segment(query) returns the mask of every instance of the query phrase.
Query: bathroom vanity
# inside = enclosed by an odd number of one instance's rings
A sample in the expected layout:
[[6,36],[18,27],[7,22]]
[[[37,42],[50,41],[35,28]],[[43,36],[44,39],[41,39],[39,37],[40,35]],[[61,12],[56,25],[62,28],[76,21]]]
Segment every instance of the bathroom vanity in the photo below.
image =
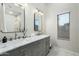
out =
[[[14,38],[16,39],[11,39],[13,41],[6,41],[10,39],[8,39],[6,40],[0,39],[2,41],[7,42],[5,43],[0,42],[0,56],[44,56],[48,54],[50,45],[50,36],[48,35],[43,34],[39,35],[40,34],[36,35],[35,35],[31,33],[34,32],[38,32],[39,34],[39,32],[43,33],[45,32],[44,25],[45,27],[44,18],[43,14],[44,15],[42,11],[37,8],[32,7],[33,6],[28,5],[28,8],[23,6],[26,4],[11,3],[1,3],[0,6],[1,13],[0,14],[0,21],[1,19],[0,23],[1,21],[0,31],[2,34],[1,33],[1,38],[4,36],[6,36],[8,38]],[[32,37],[26,37],[26,38],[24,37],[29,35],[31,34],[33,35],[30,36]],[[34,13],[34,14],[32,17],[31,15]],[[34,20],[34,21],[32,20],[33,18]],[[37,10],[38,12],[35,11]],[[5,37],[3,38],[5,39]],[[31,11],[30,9],[31,8]],[[29,12],[31,13],[28,13]],[[24,38],[21,38],[22,37]]]
[[7,43],[0,43],[0,55],[3,56],[44,56],[48,54],[50,45],[50,36],[48,35],[43,35],[45,34],[42,35],[38,35],[26,38],[21,38],[16,40],[5,42]]

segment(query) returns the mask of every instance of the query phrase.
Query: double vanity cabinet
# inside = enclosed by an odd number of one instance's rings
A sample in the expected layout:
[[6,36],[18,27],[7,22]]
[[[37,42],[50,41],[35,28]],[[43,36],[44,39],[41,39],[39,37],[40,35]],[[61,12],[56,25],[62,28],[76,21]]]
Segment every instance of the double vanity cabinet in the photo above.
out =
[[[0,51],[0,54],[1,56],[44,56],[48,54],[49,51],[49,47],[50,47],[50,38],[49,35],[38,35],[38,36],[33,36],[33,37],[25,38],[25,39],[17,39],[17,40],[14,40],[14,42],[11,43],[11,42],[8,42],[6,43],[7,46],[3,48],[2,49],[4,49],[3,52]],[[12,46],[9,46],[12,45]],[[1,49],[0,50],[1,50]]]

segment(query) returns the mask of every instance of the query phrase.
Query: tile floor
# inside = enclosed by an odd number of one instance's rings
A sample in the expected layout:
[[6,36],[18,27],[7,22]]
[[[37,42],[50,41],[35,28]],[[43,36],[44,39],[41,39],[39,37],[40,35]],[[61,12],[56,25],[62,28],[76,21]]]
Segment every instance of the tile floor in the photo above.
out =
[[56,48],[52,48],[49,53],[48,56],[79,56],[79,53],[76,53],[62,48],[54,47]]

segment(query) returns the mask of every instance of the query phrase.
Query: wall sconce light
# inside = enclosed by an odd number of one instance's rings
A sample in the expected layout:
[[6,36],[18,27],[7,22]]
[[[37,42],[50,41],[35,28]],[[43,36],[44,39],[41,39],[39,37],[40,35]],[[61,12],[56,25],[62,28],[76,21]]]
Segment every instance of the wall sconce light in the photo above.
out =
[[33,9],[35,10],[32,12],[37,13],[40,15],[44,15],[44,13],[39,10],[36,8],[37,9]]
[[35,13],[39,12],[37,11],[39,10],[35,9]]
[[45,15],[41,12],[39,12],[40,15]]

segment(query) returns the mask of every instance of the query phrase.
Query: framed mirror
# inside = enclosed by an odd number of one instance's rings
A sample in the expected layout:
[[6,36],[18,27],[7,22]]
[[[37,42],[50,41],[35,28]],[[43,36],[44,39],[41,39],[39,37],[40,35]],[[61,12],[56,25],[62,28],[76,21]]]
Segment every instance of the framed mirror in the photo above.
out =
[[58,30],[58,39],[69,40],[70,38],[70,12],[65,12],[67,13],[64,13],[57,15],[57,23],[58,25],[57,24]]
[[35,12],[37,13],[34,13],[34,31],[41,31],[42,29],[42,16],[39,12]]
[[25,22],[24,24],[25,19],[24,16],[25,16],[24,11],[25,11],[22,5],[13,3],[5,3],[3,4],[3,8],[4,12],[3,10],[4,15],[4,19],[2,20],[4,20],[3,25],[4,23],[4,30],[1,32],[23,32],[25,28],[24,26]]

